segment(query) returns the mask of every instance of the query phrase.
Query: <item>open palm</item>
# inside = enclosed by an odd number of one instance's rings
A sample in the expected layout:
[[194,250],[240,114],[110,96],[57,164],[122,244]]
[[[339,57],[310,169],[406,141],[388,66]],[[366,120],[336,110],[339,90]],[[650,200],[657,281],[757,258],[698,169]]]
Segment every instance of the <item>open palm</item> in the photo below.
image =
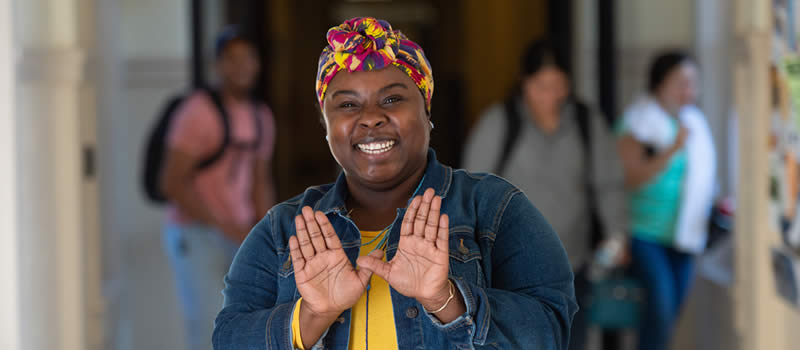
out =
[[[294,267],[296,285],[306,304],[314,312],[320,314],[340,313],[354,305],[363,293],[372,273],[366,270],[356,270],[347,258],[336,233],[326,216],[320,212],[313,212],[310,207],[303,207],[302,214],[295,217],[296,236],[292,236],[289,241],[291,257]],[[378,252],[375,256],[379,259],[382,253]]]
[[401,234],[396,255],[388,262],[382,262],[379,257],[369,256],[359,258],[358,265],[365,269],[370,270],[386,280],[391,286],[401,294],[419,300],[431,300],[441,291],[448,287],[449,257],[449,222],[446,214],[440,215],[441,197],[435,196],[433,189],[428,189],[423,196],[414,198],[406,212],[402,221]]

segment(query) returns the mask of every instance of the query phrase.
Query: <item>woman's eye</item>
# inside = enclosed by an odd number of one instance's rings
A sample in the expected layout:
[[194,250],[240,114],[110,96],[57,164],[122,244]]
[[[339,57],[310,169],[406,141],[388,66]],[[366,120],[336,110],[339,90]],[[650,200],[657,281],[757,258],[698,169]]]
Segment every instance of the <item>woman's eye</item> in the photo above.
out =
[[384,100],[384,104],[389,104],[393,103],[398,102],[402,99],[401,98],[396,96],[390,96],[392,97],[388,97]]
[[350,102],[344,102],[339,105],[340,108],[348,109],[346,108],[352,108],[356,106],[354,103]]

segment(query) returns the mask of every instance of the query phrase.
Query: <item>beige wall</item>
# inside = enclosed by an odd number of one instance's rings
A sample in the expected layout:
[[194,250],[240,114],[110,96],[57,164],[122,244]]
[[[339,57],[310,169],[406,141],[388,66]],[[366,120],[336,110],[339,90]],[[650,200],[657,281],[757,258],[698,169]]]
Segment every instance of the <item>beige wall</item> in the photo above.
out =
[[188,76],[189,36],[188,1],[180,0],[107,0],[105,17],[111,19],[103,23],[103,30],[106,34],[102,40],[105,59],[102,81],[104,87],[101,117],[98,122],[100,142],[104,151],[98,160],[101,175],[101,197],[103,212],[103,231],[106,237],[106,265],[110,267],[105,277],[105,284],[111,308],[108,317],[110,347],[121,350],[156,349],[182,349],[184,331],[171,271],[162,247],[161,224],[164,219],[163,208],[147,203],[141,190],[140,176],[144,143],[162,105],[168,97],[186,90],[190,85]]
[[120,26],[120,39],[122,43],[120,47],[123,55],[141,57],[185,57],[189,50],[189,23],[187,22],[188,6],[189,2],[185,1],[163,0],[123,0],[119,2]]
[[[120,261],[113,260],[122,256],[120,248],[143,239],[156,239],[162,217],[158,209],[147,205],[140,191],[139,184],[141,153],[146,133],[156,115],[161,102],[171,93],[176,93],[187,86],[187,63],[188,47],[186,6],[187,2],[179,0],[140,1],[136,0],[99,0],[98,37],[98,50],[103,52],[97,64],[98,84],[102,86],[98,103],[98,137],[103,152],[98,152],[103,220],[102,227],[107,236],[108,245],[105,249],[111,251],[106,262],[118,272]],[[153,233],[142,236],[141,231]]]
[[654,0],[620,0],[615,2],[616,6],[615,14],[618,50],[617,54],[619,59],[617,63],[618,79],[617,102],[620,110],[645,90],[648,64],[654,55],[665,48],[679,48],[692,49],[695,32],[695,11],[692,0],[674,0],[670,1]]
[[574,55],[573,59],[576,94],[585,101],[593,106],[597,106],[599,97],[597,87],[597,76],[596,72],[597,68],[597,1],[593,0],[575,0],[574,5],[573,22],[576,26],[574,29],[574,45],[573,49]]

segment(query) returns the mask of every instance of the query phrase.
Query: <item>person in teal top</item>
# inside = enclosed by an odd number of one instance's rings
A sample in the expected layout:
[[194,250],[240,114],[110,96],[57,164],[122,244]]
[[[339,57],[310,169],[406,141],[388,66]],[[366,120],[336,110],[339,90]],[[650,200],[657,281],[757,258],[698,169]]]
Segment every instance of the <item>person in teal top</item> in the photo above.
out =
[[[666,152],[662,155],[666,161],[665,166],[660,173],[657,173],[648,181],[629,191],[630,230],[636,238],[667,245],[671,244],[674,239],[676,222],[678,218],[680,207],[682,186],[687,162],[686,149],[676,147],[671,151]],[[677,118],[671,120],[669,134],[673,140],[677,139],[681,130]],[[625,135],[629,130],[624,123],[621,123],[617,135]]]
[[630,248],[634,272],[647,292],[647,302],[644,311],[643,323],[639,330],[638,349],[657,350],[668,349],[674,326],[692,280],[693,258],[691,254],[677,249],[675,245],[685,192],[689,159],[686,144],[689,130],[682,122],[684,113],[693,106],[696,96],[696,66],[687,54],[680,52],[669,52],[657,57],[651,65],[649,78],[648,95],[631,105],[616,128],[619,150],[625,172],[626,186],[629,192]]

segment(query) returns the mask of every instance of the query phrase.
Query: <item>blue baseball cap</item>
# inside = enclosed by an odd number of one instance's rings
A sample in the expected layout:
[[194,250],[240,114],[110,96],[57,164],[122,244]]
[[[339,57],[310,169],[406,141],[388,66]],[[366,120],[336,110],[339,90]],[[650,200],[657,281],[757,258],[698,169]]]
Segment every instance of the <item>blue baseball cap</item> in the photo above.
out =
[[249,44],[253,44],[251,40],[245,35],[237,25],[229,25],[222,30],[216,37],[214,49],[215,57],[219,58],[230,43],[239,40],[245,41]]

